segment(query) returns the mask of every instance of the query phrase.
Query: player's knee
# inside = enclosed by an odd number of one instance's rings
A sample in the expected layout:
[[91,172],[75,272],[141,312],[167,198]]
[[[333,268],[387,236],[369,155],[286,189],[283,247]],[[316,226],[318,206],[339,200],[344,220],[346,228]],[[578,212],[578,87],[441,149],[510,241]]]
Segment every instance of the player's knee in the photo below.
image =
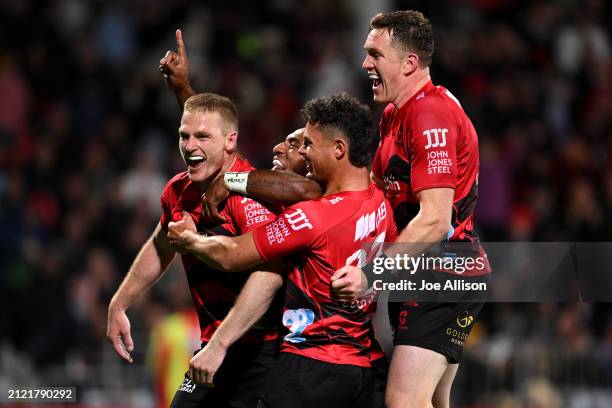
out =
[[438,396],[434,395],[434,399],[433,397],[432,402],[434,408],[449,408],[450,406],[450,399],[447,395],[447,397]]
[[432,403],[434,408],[449,408],[450,406],[450,388],[446,388],[443,390],[436,390],[432,398]]
[[399,392],[393,391],[388,389],[386,395],[386,399],[385,403],[387,408],[433,408],[431,396],[424,393],[417,392],[413,393]]

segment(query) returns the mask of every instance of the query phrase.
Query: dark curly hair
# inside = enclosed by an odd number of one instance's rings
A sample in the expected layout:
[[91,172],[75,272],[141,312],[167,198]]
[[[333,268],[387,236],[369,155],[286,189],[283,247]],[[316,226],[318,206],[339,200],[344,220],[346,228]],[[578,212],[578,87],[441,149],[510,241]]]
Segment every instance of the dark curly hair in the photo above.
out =
[[407,52],[414,52],[418,55],[421,66],[426,67],[431,64],[434,50],[434,38],[432,26],[427,18],[420,12],[412,10],[406,10],[402,11],[394,11],[376,14],[370,21],[370,30],[377,29],[388,30],[391,37],[392,45],[397,49]]
[[371,162],[377,143],[373,126],[371,109],[366,105],[362,104],[355,98],[345,93],[339,93],[331,96],[314,98],[306,103],[300,112],[308,123],[321,125],[324,135],[328,130],[339,131],[348,143],[349,149],[349,162],[356,167],[367,167]]

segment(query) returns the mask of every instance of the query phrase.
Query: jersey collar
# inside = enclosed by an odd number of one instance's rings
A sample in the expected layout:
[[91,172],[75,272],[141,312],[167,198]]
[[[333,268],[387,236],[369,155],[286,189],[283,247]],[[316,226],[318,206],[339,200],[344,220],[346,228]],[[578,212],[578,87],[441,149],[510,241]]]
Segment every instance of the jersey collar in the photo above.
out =
[[433,89],[437,88],[436,87],[433,83],[431,79],[422,87],[407,101],[397,110],[403,110],[405,109],[412,104],[412,102],[423,97],[424,95]]

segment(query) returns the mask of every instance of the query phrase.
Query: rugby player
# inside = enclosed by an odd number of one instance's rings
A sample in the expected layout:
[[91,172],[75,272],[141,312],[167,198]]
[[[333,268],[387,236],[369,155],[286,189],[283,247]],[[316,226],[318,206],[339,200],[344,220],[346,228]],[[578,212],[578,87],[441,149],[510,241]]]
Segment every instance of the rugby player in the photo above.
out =
[[[289,330],[282,344],[281,353],[270,373],[260,400],[262,407],[339,407],[370,406],[372,375],[370,368],[371,324],[366,304],[359,306],[344,303],[332,297],[330,277],[333,271],[346,264],[362,264],[381,250],[385,239],[393,239],[396,232],[390,211],[381,191],[370,183],[368,167],[373,141],[368,108],[345,94],[309,101],[303,110],[307,123],[304,133],[304,143],[299,151],[306,160],[308,177],[320,183],[324,191],[322,199],[298,203],[283,211],[275,221],[239,237],[204,237],[196,233],[192,219],[187,215],[180,221],[169,225],[169,239],[177,246],[192,253],[208,264],[228,271],[239,270],[282,257],[293,256],[286,284],[283,323]],[[271,291],[266,289],[250,299],[241,316],[243,323],[227,327],[224,337],[230,340],[226,347],[255,321],[264,309],[260,304],[269,302]],[[270,273],[271,287],[280,287],[280,282]]]
[[[426,244],[419,246],[419,251],[447,238],[452,242],[467,242],[471,249],[471,255],[485,258],[486,268],[467,270],[464,275],[486,280],[490,269],[483,250],[474,231],[473,216],[477,198],[479,161],[477,135],[475,129],[456,98],[446,88],[432,84],[429,69],[434,49],[434,39],[430,23],[419,11],[396,11],[378,14],[372,18],[369,33],[364,45],[367,55],[362,65],[372,81],[374,102],[387,104],[380,123],[380,143],[375,156],[371,177],[385,192],[392,205],[399,234],[397,242]],[[395,328],[395,345],[387,384],[386,403],[388,407],[448,407],[451,387],[460,361],[464,343],[483,304],[476,301],[458,302],[403,302],[391,315]],[[333,275],[334,287],[341,298],[356,298],[367,285],[367,276],[356,267],[346,266]],[[452,333],[460,333],[461,339],[454,338]],[[370,264],[364,270],[372,270]]]
[[[230,99],[214,94],[198,94],[186,100],[179,130],[179,149],[188,169],[176,175],[168,182],[161,195],[162,216],[151,237],[146,241],[109,305],[107,336],[118,354],[131,363],[133,343],[126,311],[135,299],[155,283],[163,274],[179,249],[171,244],[167,237],[168,224],[188,214],[194,221],[198,232],[209,235],[239,235],[270,222],[274,217],[267,209],[257,202],[236,194],[231,194],[221,214],[225,220],[223,224],[208,228],[202,220],[201,195],[219,172],[253,170],[249,162],[237,156],[236,149],[238,134],[238,111]],[[213,407],[251,407],[255,405],[266,374],[278,351],[278,325],[281,310],[279,302],[277,307],[266,307],[267,312],[251,330],[240,338],[229,352],[218,374],[215,389],[196,384],[186,377],[172,401],[171,407],[189,407],[202,404]],[[230,276],[206,265],[190,254],[183,254],[182,259],[194,303],[199,317],[202,346],[206,345],[216,328],[232,307],[235,299],[249,277],[249,271]],[[275,268],[265,266],[260,274],[274,274]]]

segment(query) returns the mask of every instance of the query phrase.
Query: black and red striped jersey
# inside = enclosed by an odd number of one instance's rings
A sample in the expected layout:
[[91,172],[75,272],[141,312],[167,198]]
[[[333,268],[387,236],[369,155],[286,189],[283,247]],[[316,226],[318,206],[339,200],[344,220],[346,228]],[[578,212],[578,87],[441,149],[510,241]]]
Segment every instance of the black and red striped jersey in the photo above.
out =
[[288,331],[281,348],[281,352],[288,352],[331,363],[369,367],[371,358],[372,325],[371,320],[371,301],[352,303],[345,303],[333,298],[331,291],[331,277],[335,271],[345,265],[363,266],[368,261],[382,252],[384,242],[395,239],[396,231],[390,206],[382,191],[373,185],[364,190],[339,192],[316,200],[299,203],[288,208],[274,221],[253,231],[254,242],[263,260],[270,260],[290,256],[293,263],[286,280],[284,307],[282,320]]
[[[385,108],[380,124],[380,142],[374,160],[372,171],[375,176],[385,182],[385,194],[393,208],[397,228],[401,231],[419,211],[419,204],[416,194],[422,190],[445,187],[454,189],[454,195],[452,213],[452,229],[449,241],[470,243],[475,256],[486,256],[475,232],[473,222],[478,193],[479,154],[477,134],[470,120],[463,110],[459,102],[447,89],[429,82],[398,109],[391,103]],[[484,269],[466,270],[465,275],[478,275],[491,272],[488,263]]]
[[[186,211],[191,214],[200,233],[211,235],[239,236],[261,225],[267,224],[276,217],[268,209],[252,199],[232,193],[220,213],[228,222],[214,227],[206,227],[202,222],[202,211],[201,196],[199,190],[190,180],[186,172],[182,172],[173,177],[167,184],[161,195],[162,214],[160,221],[162,228],[167,231],[168,222],[182,220],[182,212]],[[250,272],[228,273],[216,270],[204,264],[191,254],[185,254],[182,259],[193,301],[198,314],[201,331],[201,341],[208,341],[218,326],[232,307]],[[272,305],[266,314],[241,340],[256,341],[278,338],[278,330],[281,317],[280,296],[276,303]],[[254,169],[247,160],[237,158],[229,171],[249,171]]]

